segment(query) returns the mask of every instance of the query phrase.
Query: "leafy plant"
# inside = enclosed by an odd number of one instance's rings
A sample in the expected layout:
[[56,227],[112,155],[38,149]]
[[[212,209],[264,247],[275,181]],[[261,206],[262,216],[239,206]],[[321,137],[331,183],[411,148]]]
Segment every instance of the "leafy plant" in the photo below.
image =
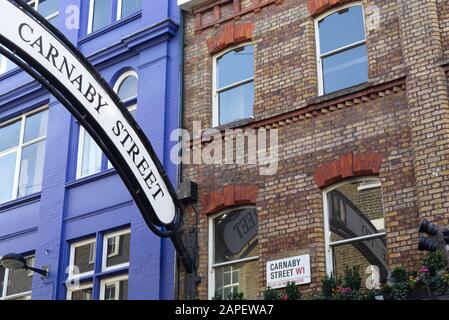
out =
[[301,294],[297,285],[293,282],[289,282],[285,290],[284,297],[285,300],[297,300],[301,299]]
[[407,272],[404,268],[400,267],[396,267],[391,273],[391,278],[394,283],[405,282],[408,280],[407,277]]
[[435,251],[437,252],[432,252],[427,255],[422,262],[423,266],[427,267],[429,271],[431,276],[436,276],[436,273],[440,270],[444,270],[447,266],[447,261],[442,251],[440,250]]
[[361,281],[362,279],[360,275],[360,268],[361,267],[357,266],[356,267],[348,268],[349,267],[346,268],[343,283],[343,287],[349,288],[353,290],[351,291],[356,291],[360,290],[361,286]]
[[278,290],[272,289],[270,286],[264,293],[264,300],[280,300],[281,296],[280,292]]
[[326,298],[331,298],[334,294],[337,288],[337,281],[332,275],[330,276],[326,275],[324,279],[322,280],[321,284],[321,295]]
[[397,282],[393,284],[390,289],[390,298],[394,300],[406,300],[410,290],[408,286],[407,282]]
[[234,289],[231,294],[228,295],[228,300],[243,300],[244,294],[243,292],[239,292],[237,288],[234,288]]

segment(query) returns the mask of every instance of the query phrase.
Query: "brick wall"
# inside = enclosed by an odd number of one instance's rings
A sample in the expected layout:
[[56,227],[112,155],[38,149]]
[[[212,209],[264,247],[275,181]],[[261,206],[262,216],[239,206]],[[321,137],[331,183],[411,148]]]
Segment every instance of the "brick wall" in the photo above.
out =
[[[445,181],[449,181],[444,163],[446,138],[447,80],[441,68],[434,65],[443,55],[443,46],[448,47],[446,1],[438,1],[440,18],[439,22],[435,2],[420,7],[422,0],[404,2],[387,0],[363,1],[365,8],[375,5],[380,11],[380,29],[366,31],[369,54],[369,83],[361,86],[324,97],[317,97],[317,86],[314,24],[307,1],[283,0],[246,13],[225,23],[254,23],[253,42],[255,46],[255,92],[254,121],[240,126],[244,128],[275,128],[279,130],[279,165],[277,175],[261,176],[257,167],[249,165],[183,165],[184,176],[198,183],[200,196],[222,191],[226,185],[252,185],[258,188],[256,203],[259,220],[259,285],[260,295],[265,289],[265,265],[267,261],[303,254],[311,254],[312,284],[300,288],[306,294],[316,292],[326,269],[324,236],[323,191],[315,180],[315,171],[321,166],[337,161],[344,155],[381,154],[383,158],[377,173],[381,181],[389,268],[400,265],[410,269],[417,266],[422,256],[417,250],[417,226],[422,216],[429,216],[441,222],[446,215]],[[198,29],[197,8],[187,18],[185,71],[186,75],[185,116],[184,126],[191,131],[193,120],[201,120],[204,128],[211,127],[212,105],[212,59],[206,42],[221,30],[223,23]],[[188,226],[198,226],[200,255],[199,270],[202,281],[198,288],[200,298],[207,298],[208,274],[208,217],[204,212],[203,203],[198,203],[200,214],[197,225],[193,212],[189,212],[186,222]],[[413,33],[420,24],[430,24],[431,38],[422,37],[414,38]],[[433,161],[441,161],[437,167],[441,169],[430,185],[426,184]],[[220,10],[231,14],[233,2],[223,2]],[[211,7],[219,1],[212,1],[208,3]],[[435,35],[442,29],[441,39]],[[207,21],[205,10],[202,21]]]

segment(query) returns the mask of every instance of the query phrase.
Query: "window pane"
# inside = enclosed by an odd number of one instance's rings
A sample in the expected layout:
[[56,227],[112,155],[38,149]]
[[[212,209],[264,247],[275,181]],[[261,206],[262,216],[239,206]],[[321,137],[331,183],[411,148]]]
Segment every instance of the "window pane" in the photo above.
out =
[[123,81],[122,82],[119,87],[117,93],[119,97],[122,101],[126,101],[132,98],[133,98],[137,97],[138,89],[138,79],[134,76],[129,76]]
[[73,291],[71,296],[71,300],[78,301],[93,300],[93,296],[92,295],[93,290],[90,286],[90,288],[81,289],[79,290]]
[[82,152],[83,152],[81,160],[82,161],[81,168],[80,177],[83,177],[97,173],[101,171],[102,161],[102,152],[98,145],[95,142],[91,136],[86,132],[84,132],[84,139]]
[[0,127],[0,152],[7,150],[14,147],[18,146],[20,139],[21,122],[20,120],[16,122],[2,127]]
[[365,39],[365,31],[362,6],[354,6],[335,13],[328,16],[319,22],[319,30],[321,54],[352,44]]
[[246,119],[252,116],[253,112],[254,96],[254,84],[255,83],[251,82],[244,85],[219,93],[219,104],[220,120],[220,124],[224,124],[243,119]]
[[9,201],[13,199],[13,191],[14,179],[16,166],[16,162],[17,152],[12,153],[7,155],[0,158],[0,203]]
[[328,192],[329,214],[329,222],[332,242],[385,232],[385,227],[382,203],[381,187],[365,188],[366,183],[360,182],[356,183],[349,183],[344,185],[329,193]]
[[28,292],[32,291],[32,279],[33,279],[32,275],[29,275],[27,270],[22,269],[18,270],[10,270],[9,273],[7,289],[7,296]]
[[48,114],[48,110],[35,114],[26,118],[25,130],[24,137],[24,143],[34,140],[47,134]]
[[324,92],[329,93],[353,86],[368,81],[368,64],[367,49],[366,44],[358,47],[333,55],[323,59]]
[[141,0],[122,0],[122,11],[121,16],[122,18],[126,17],[139,10],[140,10],[141,6]]
[[77,271],[76,266],[78,269],[80,274],[86,273],[89,272],[94,271],[95,258],[95,254],[92,254],[92,252],[95,252],[95,242],[93,242],[75,248],[75,255],[74,262],[75,272]]
[[222,299],[228,299],[228,297],[235,289],[244,293],[244,299],[258,299],[258,260],[243,263],[239,263],[232,266],[221,267],[215,268],[215,297]]
[[95,31],[100,29],[110,24],[111,24],[112,4],[112,0],[92,0],[90,1],[94,1],[93,16],[92,27],[92,31]]
[[362,278],[362,287],[366,280],[367,274],[365,274],[366,268],[371,265],[379,267],[381,283],[385,281],[388,275],[387,262],[387,254],[385,242],[385,238],[375,239],[375,240],[356,242],[340,246],[333,247],[332,249],[334,265],[334,273],[337,279],[341,280],[344,276],[346,268],[351,268],[355,267],[359,269],[360,274]]
[[215,240],[214,247],[215,253],[214,255],[215,263],[220,263],[258,256],[258,242],[257,238],[258,228],[258,221],[256,209],[239,209],[227,214],[225,214],[214,220],[214,230]]
[[38,6],[38,11],[42,16],[47,17],[59,11],[59,0],[40,0]]
[[45,156],[46,145],[46,141],[41,141],[41,142],[33,144],[23,149],[21,162],[19,184],[18,197],[26,196],[41,191],[42,185],[42,180]]
[[0,266],[0,298],[2,298],[3,292],[4,282],[5,272],[5,268],[2,266]]
[[130,233],[122,235],[110,237],[111,238],[106,238],[107,244],[107,252],[106,267],[110,267],[115,266],[129,262],[130,250]]
[[253,48],[252,44],[247,46],[241,47],[227,53],[218,59],[217,60],[217,89],[219,89],[230,85],[253,77],[254,71],[254,57]]
[[0,55],[0,74],[2,74],[7,72],[17,67],[16,66],[12,61],[11,61],[4,56],[2,55]]
[[105,284],[105,294],[104,299],[107,300],[127,300],[128,298],[128,279],[117,281],[112,281]]

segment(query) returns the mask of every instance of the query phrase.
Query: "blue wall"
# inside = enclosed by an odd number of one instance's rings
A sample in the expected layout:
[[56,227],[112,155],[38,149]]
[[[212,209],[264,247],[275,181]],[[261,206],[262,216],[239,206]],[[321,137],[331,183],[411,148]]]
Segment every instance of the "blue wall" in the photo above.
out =
[[[50,277],[44,280],[35,274],[33,281],[33,299],[66,299],[65,283],[67,276],[65,272],[69,262],[70,242],[88,237],[97,236],[97,247],[104,233],[119,228],[131,226],[131,246],[129,274],[129,299],[174,299],[174,250],[169,240],[161,239],[151,233],[119,177],[113,169],[79,180],[75,180],[78,136],[78,125],[70,113],[22,70],[15,69],[0,77],[0,123],[39,106],[49,104],[49,122],[42,192],[31,196],[0,205],[0,255],[11,252],[20,253],[36,252],[36,267],[50,266]],[[142,11],[86,36],[87,10],[87,0],[60,0],[60,13],[57,26],[72,42],[76,44],[107,80],[112,82],[125,68],[132,68],[137,71],[139,79],[137,121],[146,133],[173,183],[176,183],[177,168],[169,162],[170,147],[169,132],[179,126],[178,111],[178,49],[178,30],[179,12],[176,6],[176,0],[160,0],[142,1]],[[65,26],[67,5],[81,6],[81,25],[79,30],[67,30]],[[101,271],[97,266],[94,296],[98,297]]]

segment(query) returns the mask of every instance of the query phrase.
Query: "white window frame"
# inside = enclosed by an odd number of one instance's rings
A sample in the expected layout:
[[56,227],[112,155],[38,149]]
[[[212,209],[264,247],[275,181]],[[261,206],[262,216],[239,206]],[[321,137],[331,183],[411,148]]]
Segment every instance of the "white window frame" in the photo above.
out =
[[[94,4],[95,0],[89,0],[89,6],[88,23],[87,34],[89,34],[93,32],[93,26],[94,8]],[[122,9],[123,5],[122,0],[115,0],[117,4],[117,10],[115,14],[115,21],[119,21],[122,17]],[[112,4],[114,5],[114,1]],[[110,14],[112,15],[112,11]]]
[[115,277],[102,280],[101,279],[100,288],[100,300],[105,300],[105,289],[107,285],[114,284],[116,288],[115,295],[115,300],[118,300],[119,296],[119,285],[121,281],[128,280],[129,282],[129,275],[128,274]]
[[[213,70],[212,74],[213,78],[213,96],[212,119],[212,123],[213,127],[220,126],[220,118],[219,97],[219,93],[233,89],[252,82],[254,83],[254,69],[253,72],[253,77],[237,82],[222,88],[218,89],[217,72],[217,65],[218,59],[230,52],[236,49],[250,45],[254,48],[254,44],[251,42],[246,42],[232,47],[222,51],[213,57]],[[252,107],[252,114],[249,118],[254,118],[254,104]]]
[[[31,256],[27,259],[31,259],[31,263],[27,265],[30,267],[34,267],[35,265],[35,256]],[[27,276],[32,277],[34,273],[34,271],[28,269],[27,272]]]
[[[208,258],[209,272],[208,291],[209,299],[212,300],[215,295],[215,269],[220,267],[231,266],[241,263],[255,261],[259,260],[259,256],[249,257],[244,259],[234,260],[233,261],[214,264],[215,256],[215,245],[214,241],[215,237],[214,228],[214,221],[221,216],[225,214],[229,214],[242,209],[257,209],[253,206],[242,206],[219,212],[219,213],[212,215],[208,218],[209,235],[208,242]],[[257,236],[259,236],[259,232]],[[226,297],[222,297],[223,299]],[[240,278],[239,281],[240,284]]]
[[[38,11],[38,7],[40,2],[40,0],[32,0],[27,2],[29,6],[33,7],[34,10]],[[46,20],[49,20],[54,18],[58,16],[59,14],[59,10],[45,17]]]
[[22,198],[23,196],[18,196],[19,190],[19,184],[21,165],[23,149],[31,145],[47,140],[47,133],[43,136],[30,141],[24,143],[25,130],[26,124],[26,119],[38,113],[48,110],[48,106],[46,105],[23,114],[20,116],[2,123],[0,123],[0,127],[4,127],[15,122],[20,121],[21,123],[20,135],[19,140],[19,144],[9,149],[0,152],[0,158],[15,152],[17,153],[13,186],[12,192],[13,192],[11,199],[7,201],[7,202]]
[[84,153],[84,144],[87,132],[84,127],[80,126],[79,129],[79,133],[77,161],[76,175],[76,179],[81,179],[89,176],[94,175],[102,171],[103,167],[103,156],[101,153],[100,169],[96,172],[95,172],[85,175],[82,174],[83,159]]
[[[370,240],[381,238],[386,236],[386,232],[382,232],[366,236],[356,237],[350,239],[346,239],[339,241],[331,242],[331,236],[329,218],[329,207],[327,197],[329,193],[345,185],[353,183],[368,182],[372,183],[373,186],[379,182],[379,188],[381,188],[381,192],[382,198],[381,200],[383,205],[383,195],[379,177],[372,176],[370,177],[365,177],[357,178],[335,184],[323,190],[322,195],[323,202],[324,220],[324,224],[326,259],[326,271],[329,276],[334,275],[334,263],[332,251],[332,246],[347,244],[365,240],[365,241]],[[385,213],[383,210],[384,217],[385,219]]]
[[92,301],[93,299],[93,283],[87,283],[89,284],[84,284],[77,287],[71,287],[67,289],[67,295],[66,299],[68,300],[72,300],[72,296],[74,292],[83,290],[88,289],[92,289]]
[[[115,255],[108,256],[107,250],[108,248],[108,239],[111,238],[116,237],[120,238],[120,236],[127,235],[127,234],[131,235],[131,230],[132,229],[129,228],[122,230],[116,232],[105,234],[103,238],[102,264],[102,272],[106,272],[115,270],[129,267],[130,264],[128,259],[128,262],[113,266],[107,267],[107,259],[111,257],[114,257]],[[118,250],[120,243],[120,239],[116,242],[116,246],[117,250]],[[131,238],[130,240],[130,246],[131,244]]]
[[[316,18],[314,22],[315,26],[316,55],[317,59],[318,86],[319,96],[324,95],[324,84],[323,63],[323,59],[330,56],[349,50],[356,47],[362,46],[363,44],[367,45],[367,35],[366,24],[365,11],[362,2],[354,2],[348,4],[339,6],[336,8],[328,11]],[[345,9],[356,6],[361,6],[362,10],[363,26],[364,26],[365,38],[363,41],[359,41],[355,43],[321,54],[321,48],[319,28],[319,22],[328,16]]]
[[[117,94],[120,87],[124,81],[125,80],[129,77],[134,76],[137,80],[138,83],[139,79],[138,74],[136,71],[132,70],[128,70],[120,75],[115,82],[113,88],[114,92]],[[134,96],[122,101],[124,103],[126,103],[134,99],[137,99],[138,95]],[[134,105],[133,105],[129,108],[134,107]]]
[[[27,300],[31,300],[32,291],[29,291],[7,296],[7,291],[9,279],[10,270],[5,268],[4,279],[4,283],[3,288],[0,288],[0,301],[5,300],[12,300],[20,298],[24,298]],[[31,255],[24,257],[26,260],[31,258],[35,259],[35,255]],[[29,277],[33,277],[33,273],[29,274],[29,272],[27,272],[27,276]]]
[[[95,262],[97,261],[94,261],[94,270],[78,274],[74,274],[75,258],[75,254],[76,248],[88,245],[89,244],[93,244],[94,250],[95,253],[96,251],[96,238],[94,237],[82,241],[76,242],[71,243],[70,249],[69,268],[69,274],[67,282],[76,279],[80,279],[85,277],[92,276],[95,272]],[[89,256],[89,263],[91,257]]]

